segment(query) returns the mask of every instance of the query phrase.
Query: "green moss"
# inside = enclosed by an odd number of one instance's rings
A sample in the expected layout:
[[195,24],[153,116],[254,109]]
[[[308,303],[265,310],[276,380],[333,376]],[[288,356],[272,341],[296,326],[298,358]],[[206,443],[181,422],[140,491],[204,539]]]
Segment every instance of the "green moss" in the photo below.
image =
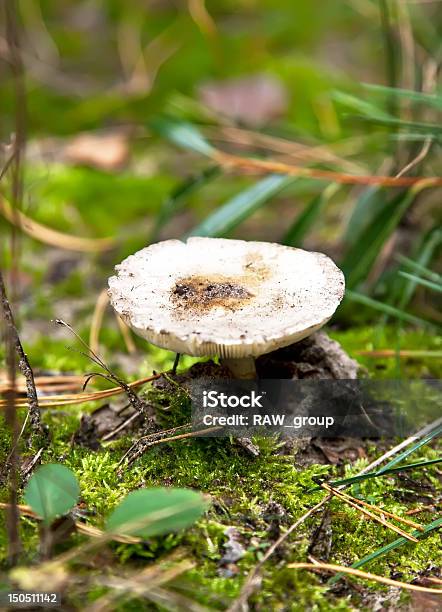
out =
[[[81,413],[93,409],[93,404],[47,411],[44,418],[52,434],[51,444],[42,454],[42,462],[61,462],[75,471],[81,485],[81,500],[89,523],[101,527],[112,508],[131,490],[155,485],[191,487],[209,494],[213,502],[207,516],[191,529],[136,545],[110,543],[112,572],[136,569],[162,558],[179,548],[196,566],[176,582],[175,587],[214,609],[224,609],[239,593],[245,578],[271,544],[266,506],[272,501],[281,504],[286,513],[281,525],[282,531],[324,496],[322,492],[308,493],[317,476],[352,476],[381,452],[374,442],[367,450],[368,457],[345,465],[344,470],[328,465],[298,466],[296,456],[282,454],[279,442],[271,437],[254,440],[262,452],[255,460],[229,439],[188,439],[152,447],[134,464],[118,475],[119,460],[133,442],[128,436],[114,442],[97,452],[71,445],[72,434],[78,427]],[[289,562],[306,561],[311,536],[320,519],[319,515],[310,518],[298,528],[264,568],[261,588],[251,597],[251,603],[263,609],[312,610],[343,610],[362,609],[360,597],[354,589],[345,594],[327,588],[322,578],[308,571],[287,569]],[[378,524],[366,519],[357,511],[335,499],[331,503],[331,562],[348,565],[396,538],[395,534]],[[425,485],[424,495],[434,496],[439,485],[435,466],[409,473],[406,481],[397,475],[368,480],[352,486],[349,493],[400,515],[420,504],[420,490],[412,482]],[[436,562],[439,554],[439,537],[434,532],[417,544],[410,543],[367,565],[364,570],[409,581]],[[64,341],[46,339],[28,348],[39,368],[85,372],[85,358],[73,351],[66,351]],[[172,393],[152,389],[146,393],[164,427],[182,424],[189,419],[189,401],[183,390],[176,386]],[[384,330],[374,343],[374,330],[333,333],[350,352],[369,346],[391,346],[392,331]],[[232,526],[237,529],[246,553],[234,567],[232,576],[226,577],[220,564],[227,538],[225,530]],[[38,559],[38,532],[33,521],[22,518],[20,528],[25,550],[22,562],[31,563]],[[170,368],[173,358],[170,353],[152,348],[140,364],[140,376],[146,373],[153,362]],[[424,344],[421,332],[413,332],[404,336],[404,346],[415,348]],[[415,461],[436,458],[437,451],[427,445],[412,456]],[[0,563],[5,566],[6,538],[4,524],[0,528]],[[10,442],[8,432],[2,427],[0,447],[4,456],[8,451]],[[361,581],[364,589],[384,591],[383,585]],[[417,367],[422,372],[433,367],[431,359],[420,361]],[[77,535],[70,538],[62,547],[72,547],[84,539]],[[424,524],[432,520],[431,513],[423,513],[414,518]],[[156,609],[151,603],[138,606],[134,599],[136,609]],[[87,595],[90,602],[103,592],[95,590]],[[427,346],[434,347],[438,341],[427,337]],[[185,359],[179,366],[185,368],[195,360]],[[23,448],[23,456],[31,456],[34,450]],[[6,499],[6,489],[0,490],[1,500]],[[391,362],[386,360],[387,372],[391,373]]]
[[[405,330],[392,326],[380,325],[376,327],[370,326],[356,327],[343,331],[328,330],[330,336],[340,342],[346,351],[367,369],[371,376],[378,378],[442,378],[442,361],[439,354],[442,349],[442,337],[437,334],[430,334],[423,329]],[[361,351],[372,351],[386,349],[395,351],[406,350],[420,352],[414,357],[399,358],[399,356],[384,358],[365,356],[361,355]]]

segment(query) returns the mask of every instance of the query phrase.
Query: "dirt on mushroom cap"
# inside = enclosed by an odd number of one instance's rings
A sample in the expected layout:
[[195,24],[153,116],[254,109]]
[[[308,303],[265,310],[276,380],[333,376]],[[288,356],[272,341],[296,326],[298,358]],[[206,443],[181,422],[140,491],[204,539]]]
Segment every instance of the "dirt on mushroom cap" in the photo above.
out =
[[242,284],[241,279],[235,278],[230,279],[227,277],[211,275],[210,277],[206,276],[195,277],[195,276],[179,279],[173,288],[171,297],[172,301],[176,304],[177,312],[182,311],[182,314],[186,316],[189,310],[200,312],[206,311],[212,308],[219,307],[234,310],[251,299],[254,295]]

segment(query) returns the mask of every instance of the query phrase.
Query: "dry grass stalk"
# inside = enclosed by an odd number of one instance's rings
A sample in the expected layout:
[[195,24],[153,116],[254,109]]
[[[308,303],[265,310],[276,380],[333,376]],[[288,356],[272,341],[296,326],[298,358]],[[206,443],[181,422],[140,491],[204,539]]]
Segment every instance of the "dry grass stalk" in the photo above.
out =
[[39,241],[61,249],[82,252],[100,252],[108,250],[115,246],[115,240],[112,238],[98,238],[94,239],[75,236],[60,232],[37,222],[31,219],[21,211],[13,208],[9,202],[4,197],[0,196],[0,213],[13,225],[31,237]]

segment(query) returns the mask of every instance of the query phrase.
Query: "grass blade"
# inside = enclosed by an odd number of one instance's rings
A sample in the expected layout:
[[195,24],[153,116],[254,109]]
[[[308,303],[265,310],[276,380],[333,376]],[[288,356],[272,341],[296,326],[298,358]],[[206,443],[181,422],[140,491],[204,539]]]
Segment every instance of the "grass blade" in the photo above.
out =
[[296,219],[283,238],[282,243],[289,246],[302,246],[302,242],[304,238],[313,225],[316,220],[321,214],[327,204],[333,195],[335,194],[339,187],[336,183],[332,183],[320,194],[313,199]]
[[[391,468],[384,470],[381,475],[379,471],[371,472],[355,476],[328,482],[330,486],[334,487],[342,485],[351,485],[365,480],[393,474],[413,469],[417,469],[423,467],[427,467],[442,462],[442,458],[438,458],[432,460],[424,461]],[[321,486],[307,489],[306,493],[316,492],[322,490]]]
[[433,290],[435,291],[442,292],[442,284],[440,283],[438,284],[427,280],[412,274],[406,272],[400,271],[399,273],[401,276],[414,282],[414,283]]
[[428,443],[438,436],[442,434],[442,425],[440,425],[426,435],[420,440],[405,450],[396,457],[389,462],[382,468],[378,472],[379,475],[384,473],[387,470],[393,467],[399,463],[407,458],[412,453]]
[[379,108],[375,105],[350,94],[339,91],[335,91],[333,94],[333,99],[339,104],[359,113],[369,118],[374,118],[382,120],[392,119],[393,117],[388,113]]
[[[432,430],[410,447],[409,447],[376,472],[377,476],[385,475],[398,463],[405,459],[412,453],[428,443],[442,433],[442,424]],[[356,569],[380,557],[384,556],[394,549],[409,542],[405,537],[401,536],[392,542],[370,553],[351,565],[352,568]],[[423,532],[415,530],[410,534],[418,539],[424,537],[434,530],[442,526],[442,517],[425,526]],[[335,584],[342,576],[342,574],[338,574],[328,581],[328,584]]]
[[[438,227],[431,230],[424,238],[415,256],[415,260],[411,260],[406,258],[399,260],[407,262],[408,267],[412,267],[412,271],[416,272],[421,276],[427,276],[432,281],[441,283],[442,278],[433,273],[426,267],[431,261],[436,250],[442,242],[442,232]],[[413,279],[403,280],[399,278],[397,288],[394,292],[400,295],[396,305],[401,309],[405,309],[413,296],[417,286],[417,282]]]
[[362,86],[367,89],[388,96],[395,96],[423,104],[435,107],[435,108],[442,109],[442,96],[435,94],[429,94],[411,90],[398,88],[394,88],[380,85],[377,84],[363,83]]
[[383,209],[387,204],[387,192],[384,188],[377,186],[371,186],[363,191],[357,201],[347,226],[344,237],[344,243],[349,246],[357,244],[363,236],[366,229],[377,215],[379,211]]
[[[368,563],[386,555],[392,550],[410,542],[402,536],[392,542],[381,547],[350,565],[353,569],[357,569]],[[428,534],[442,526],[442,517],[425,526],[423,531],[418,531],[417,529],[411,532],[411,535],[418,539],[424,538]],[[329,584],[334,584],[341,578],[343,574],[337,574],[327,582]]]
[[[442,276],[417,262],[407,257],[402,255],[398,255],[397,258],[398,261],[409,267],[413,270],[419,273],[423,276],[427,276],[428,280],[432,280],[435,282],[442,282]],[[441,236],[442,239],[442,233]]]
[[217,166],[210,166],[197,175],[192,177],[178,185],[171,194],[164,202],[156,218],[155,225],[151,233],[150,242],[154,242],[158,240],[159,233],[163,227],[171,218],[175,214],[183,208],[187,202],[187,198],[193,194],[206,184],[221,174],[221,169]]
[[[391,551],[409,542],[407,539],[402,536],[392,542],[384,546],[365,556],[350,566],[351,568],[356,569],[361,567],[374,560],[387,554]],[[439,529],[442,525],[442,518],[439,518],[425,526],[423,532],[416,530],[412,531],[411,534],[418,539],[422,539],[432,531]],[[335,583],[344,575],[342,573],[336,575],[328,581],[329,586]]]
[[355,115],[354,118],[365,123],[370,123],[383,126],[384,127],[388,127],[414,130],[418,132],[422,132],[429,136],[436,138],[442,134],[442,127],[438,124],[426,122],[408,121],[395,118],[389,118],[369,117],[362,115]]
[[396,228],[403,216],[413,202],[417,194],[425,187],[425,183],[398,195],[391,200],[376,213],[372,220],[364,230],[358,241],[351,245],[341,263],[341,267],[345,273],[348,287],[353,288],[366,278],[380,253],[384,244]]
[[214,154],[215,148],[208,142],[197,128],[193,124],[167,117],[157,117],[149,123],[152,129],[162,136],[180,147],[194,151],[210,157]]
[[346,289],[346,298],[352,301],[369,307],[384,313],[384,314],[392,316],[409,323],[426,326],[434,326],[434,324],[430,322],[410,314],[392,306],[369,297],[363,294],[354,291],[350,289]]
[[230,231],[251,215],[271,198],[296,180],[295,178],[282,175],[271,175],[254,184],[250,187],[236,195],[226,203],[217,209],[207,218],[193,229],[189,234],[191,236],[224,236]]

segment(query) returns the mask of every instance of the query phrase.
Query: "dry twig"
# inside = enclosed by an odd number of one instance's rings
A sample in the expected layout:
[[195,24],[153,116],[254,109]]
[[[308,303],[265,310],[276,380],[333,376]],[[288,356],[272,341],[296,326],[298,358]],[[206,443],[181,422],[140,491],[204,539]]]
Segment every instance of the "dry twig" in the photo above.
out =
[[33,372],[22,345],[7,296],[3,276],[0,270],[0,305],[3,319],[6,325],[7,333],[11,339],[18,358],[18,366],[26,381],[27,395],[30,425],[34,434],[40,436],[44,435],[44,430],[42,425],[39,405]]

